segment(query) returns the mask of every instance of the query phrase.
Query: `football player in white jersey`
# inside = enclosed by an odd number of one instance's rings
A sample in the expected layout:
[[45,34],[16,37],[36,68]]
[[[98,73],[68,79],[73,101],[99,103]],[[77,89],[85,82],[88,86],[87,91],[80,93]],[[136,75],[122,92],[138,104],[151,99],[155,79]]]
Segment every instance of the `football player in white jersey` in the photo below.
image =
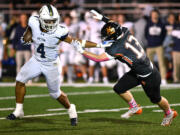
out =
[[[68,83],[72,83],[73,82],[73,78],[74,72],[73,67],[75,54],[75,50],[74,50],[73,46],[65,42],[61,42],[60,45],[60,51],[63,53],[60,53],[60,60],[62,64],[62,69],[61,80],[61,84],[64,80],[64,78],[65,72],[67,75],[67,79]],[[71,21],[71,17],[68,15],[67,14],[64,18],[64,22],[60,25],[67,27],[69,30],[69,35],[73,37],[77,37],[77,34],[75,34],[77,30],[77,28],[73,25],[72,25]]]
[[[25,83],[29,80],[38,76],[42,74],[45,76],[50,95],[53,98],[60,102],[64,107],[68,109],[68,113],[71,121],[71,125],[77,125],[77,114],[76,109],[74,104],[70,104],[69,100],[64,92],[60,90],[60,84],[61,64],[58,53],[59,51],[58,46],[59,42],[64,41],[70,43],[76,39],[68,36],[68,30],[66,27],[59,25],[60,17],[58,12],[56,8],[51,5],[44,5],[39,12],[39,16],[30,16],[28,23],[28,27],[22,38],[25,43],[30,42],[31,40],[29,35],[32,35],[32,40],[34,44],[35,50],[33,55],[29,61],[22,67],[16,78],[16,86],[15,90],[16,96],[16,106],[15,110],[11,114],[6,117],[10,120],[15,120],[16,118],[20,118],[24,116],[23,106],[24,98],[26,90]],[[83,40],[79,40],[84,46],[95,47],[103,47],[110,46],[112,43],[104,43],[98,44],[91,42]]]
[[[93,41],[97,43],[100,43],[101,41],[100,31],[104,24],[104,22],[92,19],[92,18],[89,12],[86,12],[85,15],[85,21],[87,26],[86,27],[86,35],[88,39],[88,40]],[[96,62],[92,61],[93,60],[88,60],[89,62],[89,76],[88,83],[93,83],[94,80],[97,82],[99,81],[99,69],[95,69]],[[103,81],[104,83],[108,83],[109,82],[107,76],[107,69],[105,65],[106,62],[101,62],[100,64],[103,77]],[[103,48],[89,48],[91,49],[87,49],[91,52],[96,54],[100,54],[105,51],[104,50]],[[95,73],[95,80],[93,77],[94,73]],[[95,71],[93,70],[97,71],[98,72],[93,72]]]

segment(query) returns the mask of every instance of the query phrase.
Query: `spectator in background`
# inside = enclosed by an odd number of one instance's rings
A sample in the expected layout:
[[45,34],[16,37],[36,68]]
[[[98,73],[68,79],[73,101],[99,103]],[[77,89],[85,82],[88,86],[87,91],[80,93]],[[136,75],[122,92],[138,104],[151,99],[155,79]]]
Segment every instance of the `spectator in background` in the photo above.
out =
[[174,30],[172,31],[173,41],[174,39],[173,54],[172,52],[173,58],[173,65],[174,69],[173,74],[174,83],[180,83],[180,13],[178,16],[178,23],[174,26]]
[[16,53],[16,58],[17,70],[16,68],[17,73],[19,72],[21,67],[23,63],[23,60],[25,64],[29,59],[31,56],[31,46],[22,44],[20,38],[21,40],[21,38],[27,27],[27,15],[25,14],[21,14],[19,20],[20,18],[19,22],[20,21],[16,28],[15,34],[12,42],[13,44],[13,48],[15,49]]
[[[88,35],[87,34],[87,39],[85,39],[96,43],[101,43],[101,28],[103,27],[104,23],[104,22],[97,20],[92,19],[90,14],[87,11],[85,15],[86,25],[86,32]],[[89,83],[99,82],[100,78],[99,80],[99,72],[100,70],[98,66],[97,68],[97,65],[98,63],[91,60],[88,60],[89,64],[89,76],[88,83]],[[109,82],[107,75],[107,71],[106,62],[101,62],[99,63],[100,65],[103,78],[102,79],[103,83],[108,84]],[[89,48],[88,50],[93,53],[98,54],[100,54],[105,51],[104,48]]]
[[[62,66],[61,83],[65,82],[64,81],[64,77],[66,73],[67,75],[67,79],[68,83],[72,83],[73,81],[74,73],[73,64],[74,66],[74,61],[75,51],[73,47],[69,44],[65,42],[61,42],[60,45],[60,58]],[[72,18],[68,15],[67,14],[64,18],[64,22],[61,24],[69,29],[69,35],[76,37],[77,37],[76,26],[75,27],[72,23]]]
[[146,48],[147,44],[147,41],[145,37],[145,29],[147,22],[149,18],[149,16],[151,12],[153,9],[153,7],[149,5],[148,4],[139,15],[140,15],[140,17],[134,24],[133,30],[134,32],[134,36],[137,38],[141,45],[143,45],[143,48]]
[[7,41],[8,46],[10,49],[10,57],[14,57],[15,56],[15,52],[13,48],[12,42],[14,38],[15,34],[16,28],[19,22],[18,23],[19,19],[18,17],[14,15],[15,16],[12,16],[10,21],[6,29],[5,35],[6,34],[5,36]]
[[145,34],[147,41],[147,55],[153,63],[154,59],[154,55],[157,54],[159,67],[161,76],[162,79],[161,84],[167,84],[166,77],[166,69],[165,65],[164,56],[163,42],[166,35],[166,31],[165,26],[161,21],[159,15],[159,11],[157,10],[152,10],[151,14],[150,19],[147,23],[145,30]]
[[2,61],[3,57],[4,47],[3,48],[4,44],[3,46],[3,40],[5,35],[6,23],[4,23],[4,16],[1,12],[0,15],[0,82],[2,78]]
[[173,39],[171,35],[173,28],[175,24],[176,18],[175,20],[175,15],[172,13],[170,13],[167,18],[167,23],[165,25],[166,31],[167,31],[165,39],[163,43],[165,54],[165,59],[167,66],[167,79],[172,79],[172,72],[173,68],[172,59],[172,54],[171,56],[172,51]]

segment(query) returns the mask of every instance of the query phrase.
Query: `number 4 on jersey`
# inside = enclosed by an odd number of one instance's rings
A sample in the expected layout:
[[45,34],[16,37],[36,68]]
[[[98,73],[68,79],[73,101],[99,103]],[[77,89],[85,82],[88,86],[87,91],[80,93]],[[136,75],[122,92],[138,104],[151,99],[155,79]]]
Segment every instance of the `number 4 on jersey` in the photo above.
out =
[[37,52],[41,54],[41,56],[39,57],[43,58],[47,58],[45,57],[44,44],[42,42],[37,49]]

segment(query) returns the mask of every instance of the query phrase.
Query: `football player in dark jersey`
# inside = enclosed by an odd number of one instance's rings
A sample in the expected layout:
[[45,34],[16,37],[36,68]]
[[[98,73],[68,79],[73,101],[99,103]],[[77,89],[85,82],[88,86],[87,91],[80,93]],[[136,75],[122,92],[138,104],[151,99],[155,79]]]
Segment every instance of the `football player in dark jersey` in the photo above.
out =
[[165,116],[161,124],[163,126],[169,126],[174,118],[177,116],[177,112],[171,109],[168,102],[166,98],[160,96],[160,90],[161,78],[159,72],[155,66],[150,61],[142,47],[134,36],[130,33],[128,29],[124,27],[122,27],[117,23],[110,20],[104,16],[93,10],[90,12],[93,13],[93,18],[101,20],[106,23],[102,29],[101,34],[103,42],[112,42],[111,46],[106,48],[104,53],[100,55],[94,54],[83,49],[83,47],[90,47],[75,40],[72,44],[75,48],[75,49],[81,53],[86,57],[90,59],[98,62],[105,61],[112,59],[116,59],[122,62],[127,64],[131,69],[130,71],[126,73],[123,77],[118,80],[113,89],[118,94],[129,104],[130,108],[127,112],[121,115],[122,118],[128,118],[133,115],[142,113],[142,109],[136,102],[133,96],[129,90],[134,87],[140,85],[142,86],[146,94],[152,103],[158,104],[161,109],[165,112]]

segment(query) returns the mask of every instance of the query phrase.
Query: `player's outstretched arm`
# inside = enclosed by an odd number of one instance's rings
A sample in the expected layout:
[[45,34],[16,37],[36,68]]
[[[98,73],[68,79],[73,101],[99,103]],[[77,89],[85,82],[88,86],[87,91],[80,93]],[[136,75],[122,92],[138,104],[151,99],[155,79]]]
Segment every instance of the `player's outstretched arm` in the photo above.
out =
[[105,52],[99,55],[97,55],[93,53],[87,51],[82,48],[81,43],[77,40],[73,40],[75,41],[71,41],[73,42],[71,43],[78,52],[82,54],[89,59],[90,59],[96,62],[107,61],[114,58],[114,57],[111,56],[106,53]]
[[68,35],[64,41],[70,44],[73,42],[71,41],[78,40],[80,42],[82,47],[85,48],[91,48],[95,47],[100,48],[110,47],[111,46],[113,41],[108,41],[97,44],[97,43],[92,42],[84,40],[76,39],[69,36]]

